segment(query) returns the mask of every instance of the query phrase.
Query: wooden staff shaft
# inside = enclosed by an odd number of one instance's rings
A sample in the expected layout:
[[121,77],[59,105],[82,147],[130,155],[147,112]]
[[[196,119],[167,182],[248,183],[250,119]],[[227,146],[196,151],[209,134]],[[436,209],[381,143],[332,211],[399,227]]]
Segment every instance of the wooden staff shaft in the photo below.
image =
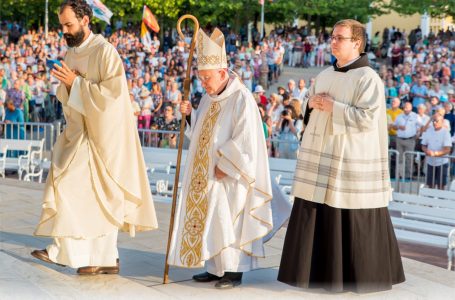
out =
[[[182,117],[180,127],[178,150],[177,158],[176,171],[173,189],[173,193],[171,213],[170,219],[168,239],[165,262],[165,266],[163,278],[163,283],[166,284],[169,282],[169,268],[168,259],[173,230],[176,205],[178,191],[179,185],[179,178],[180,172],[182,151],[184,139],[185,126],[186,122],[186,114],[182,112]],[[193,20],[194,24],[194,34],[191,41],[189,57],[188,56],[187,64],[186,77],[184,83],[184,90],[183,101],[189,101],[190,83],[191,70],[194,50],[196,45],[196,39],[199,28],[199,23],[195,16],[189,15],[185,15],[180,17],[177,23],[177,29],[180,36],[183,41],[185,37],[181,30],[181,24],[183,20],[188,19]]]

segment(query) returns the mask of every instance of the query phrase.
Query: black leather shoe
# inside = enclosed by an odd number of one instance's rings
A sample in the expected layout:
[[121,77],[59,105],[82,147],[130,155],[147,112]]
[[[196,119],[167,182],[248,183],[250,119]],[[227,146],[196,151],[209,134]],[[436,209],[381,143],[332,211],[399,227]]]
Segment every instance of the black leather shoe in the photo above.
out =
[[229,272],[225,272],[225,275],[215,284],[215,288],[220,289],[230,289],[241,284],[242,282],[242,277],[243,273],[239,272],[240,273]]
[[210,282],[215,280],[219,280],[222,278],[207,272],[205,272],[200,274],[195,275],[191,278],[194,278],[192,279],[198,282]]

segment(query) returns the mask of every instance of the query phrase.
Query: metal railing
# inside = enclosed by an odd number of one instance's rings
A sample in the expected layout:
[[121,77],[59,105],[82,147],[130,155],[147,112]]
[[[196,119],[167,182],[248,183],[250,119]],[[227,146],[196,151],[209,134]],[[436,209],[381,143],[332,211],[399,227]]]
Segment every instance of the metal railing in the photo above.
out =
[[56,140],[56,133],[55,128],[53,123],[24,122],[25,123],[4,121],[0,123],[0,138],[5,139],[35,140],[39,140],[44,139],[44,151],[48,152],[50,153]]
[[393,149],[389,149],[388,151],[389,155],[389,169],[391,181],[392,189],[393,187],[394,191],[398,191],[399,189],[399,162],[400,154],[397,150]]
[[[432,172],[433,180],[427,179],[428,171],[425,163],[425,154],[421,152],[414,152],[408,151],[402,154],[394,149],[389,149],[389,166],[391,182],[392,186],[395,191],[407,193],[417,194],[420,188],[428,182],[437,184],[447,182],[442,188],[449,189],[449,184],[453,178],[452,174],[454,169],[452,165],[455,161],[455,156],[446,156],[450,162],[448,168],[442,172]],[[13,122],[13,123],[0,122],[0,138],[11,138],[20,139],[39,140],[45,138],[44,149],[47,153],[46,157],[50,158],[50,153],[57,138],[63,131],[66,126],[63,122],[58,121],[53,123],[36,123],[32,122],[20,123]],[[173,131],[146,129],[138,129],[139,140],[142,147],[169,148],[176,148],[178,141],[179,131]],[[268,140],[275,145],[284,144],[294,145],[299,143],[298,141],[282,140],[275,138]],[[184,149],[189,149],[189,141],[185,136]],[[444,174],[447,174],[447,178],[443,181]]]
[[[398,191],[403,193],[418,194],[421,187],[427,186],[426,187],[439,189],[443,190],[447,190],[451,189],[451,183],[455,178],[454,166],[455,162],[455,155],[448,155],[440,157],[427,157],[424,152],[407,151],[402,154],[402,159],[399,170],[399,187]],[[428,160],[434,160],[431,162]]]
[[[167,148],[177,148],[177,145],[179,137],[179,131],[154,130],[150,129],[138,129],[138,132],[141,146],[144,147]],[[186,138],[182,149],[188,149],[189,144],[189,140]]]

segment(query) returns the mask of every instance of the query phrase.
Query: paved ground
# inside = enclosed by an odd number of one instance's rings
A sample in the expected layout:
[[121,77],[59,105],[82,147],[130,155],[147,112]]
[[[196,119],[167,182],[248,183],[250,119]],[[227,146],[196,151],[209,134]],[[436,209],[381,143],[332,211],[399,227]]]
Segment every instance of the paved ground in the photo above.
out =
[[283,72],[279,79],[278,83],[273,83],[269,88],[266,93],[266,95],[270,95],[273,92],[277,93],[277,88],[281,85],[287,88],[287,82],[292,78],[296,83],[298,86],[298,82],[301,78],[305,79],[308,88],[310,81],[310,79],[314,77],[325,68],[315,68],[317,67],[309,68],[298,68],[284,67]]
[[162,285],[162,276],[169,220],[170,204],[161,202],[156,203],[160,229],[150,232],[139,234],[133,239],[122,233],[119,238],[119,245],[121,264],[121,275],[106,275],[91,277],[81,277],[76,275],[73,269],[43,263],[31,257],[29,253],[34,249],[42,249],[49,243],[49,239],[33,237],[32,233],[39,219],[43,184],[27,183],[9,179],[0,179],[0,299],[127,299],[249,299],[319,299],[334,298],[347,299],[361,297],[371,299],[438,299],[455,297],[455,273],[434,266],[403,258],[407,279],[405,283],[396,286],[390,291],[365,295],[359,295],[348,293],[333,295],[320,290],[304,291],[276,282],[277,270],[280,259],[284,233],[282,229],[266,246],[266,258],[260,261],[261,268],[245,275],[244,284],[239,288],[227,291],[219,291],[213,288],[212,284],[197,284],[191,280],[191,275],[202,270],[192,270],[171,268],[170,277],[172,284]]

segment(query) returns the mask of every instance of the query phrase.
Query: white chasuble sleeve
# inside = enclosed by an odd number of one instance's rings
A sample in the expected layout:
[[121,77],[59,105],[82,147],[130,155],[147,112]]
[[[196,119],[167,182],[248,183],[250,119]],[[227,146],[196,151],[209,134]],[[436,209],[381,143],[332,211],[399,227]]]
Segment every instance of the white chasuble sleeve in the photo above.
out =
[[62,83],[61,82],[57,88],[56,95],[59,101],[64,104],[66,105],[68,101],[69,96],[68,93],[66,86]]
[[355,94],[355,98],[349,103],[344,103],[335,99],[333,106],[332,122],[334,135],[353,133],[366,132],[374,130],[377,126],[377,122],[380,112],[380,105],[385,101],[384,94],[384,87],[381,81],[367,73],[367,74],[360,79],[359,86]]
[[238,97],[236,107],[234,113],[234,126],[232,138],[218,148],[218,153],[220,156],[217,166],[230,177],[243,182],[248,188],[247,198],[241,212],[243,215],[243,229],[239,241],[240,249],[252,256],[264,257],[263,243],[262,238],[268,234],[272,229],[273,225],[270,201],[272,197],[272,192],[265,139],[260,120],[259,112],[255,103],[254,99],[245,93],[241,93]]
[[73,82],[68,101],[68,105],[83,115],[86,116],[84,106],[80,89],[80,85],[81,77],[77,76]]

